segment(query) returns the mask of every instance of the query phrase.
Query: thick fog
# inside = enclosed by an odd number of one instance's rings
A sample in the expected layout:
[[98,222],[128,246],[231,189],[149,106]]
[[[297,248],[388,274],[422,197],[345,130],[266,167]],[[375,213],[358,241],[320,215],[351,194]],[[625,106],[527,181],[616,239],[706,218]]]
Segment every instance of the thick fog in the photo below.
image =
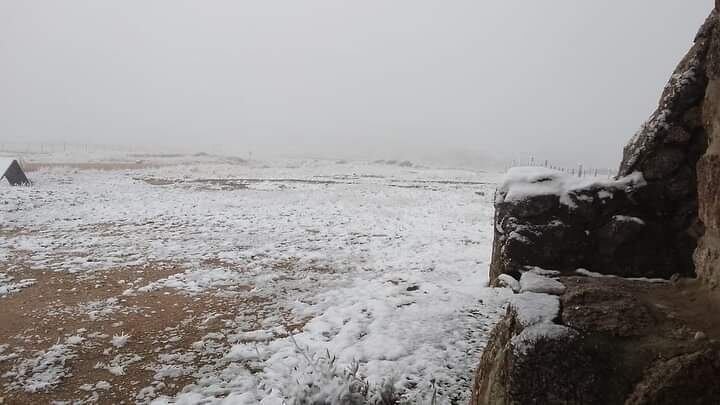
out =
[[491,159],[499,162],[529,158],[614,167],[620,159],[621,148],[652,110],[670,73],[690,45],[696,31],[712,7],[712,1],[470,0],[314,0],[212,1],[156,0],[70,1],[0,0],[0,142],[125,144],[204,148],[242,153],[371,158],[434,158],[461,161]]

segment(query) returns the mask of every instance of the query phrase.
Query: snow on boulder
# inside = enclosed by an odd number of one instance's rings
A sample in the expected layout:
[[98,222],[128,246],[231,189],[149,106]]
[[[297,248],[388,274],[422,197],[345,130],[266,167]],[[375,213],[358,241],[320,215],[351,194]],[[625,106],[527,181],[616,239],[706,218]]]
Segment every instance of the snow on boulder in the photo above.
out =
[[515,167],[508,170],[505,178],[496,195],[496,203],[508,203],[521,201],[536,196],[557,196],[560,203],[575,208],[575,204],[570,197],[570,193],[584,189],[596,189],[600,191],[615,190],[622,190],[629,186],[638,187],[647,185],[641,172],[634,172],[624,177],[617,179],[580,178],[559,171],[541,167]]
[[633,281],[640,281],[652,283],[667,283],[671,281],[665,279],[659,278],[635,277],[621,277],[614,275],[608,274],[604,274],[596,272],[590,271],[586,269],[579,268],[575,272],[576,274],[581,275],[586,277],[597,278],[608,278],[623,279]]
[[621,215],[616,215],[612,217],[613,220],[623,222],[632,222],[636,223],[640,225],[645,225],[645,221],[639,218],[631,216]]
[[543,268],[536,266],[527,266],[525,267],[526,271],[531,272],[540,276],[547,277],[555,277],[560,276],[561,272],[556,270],[543,269]]
[[560,309],[560,302],[557,296],[542,293],[527,292],[511,296],[510,304],[510,308],[514,310],[520,323],[524,327],[528,327],[541,322],[551,322],[558,316]]
[[547,294],[531,293],[523,293],[512,296],[509,311],[495,326],[491,338],[484,350],[480,365],[477,369],[471,405],[478,405],[494,403],[604,403],[593,401],[595,391],[593,384],[596,379],[580,341],[582,334],[570,327],[556,324],[552,321],[559,316],[559,297]]
[[509,202],[522,200],[531,196],[542,195],[560,195],[565,188],[564,183],[569,177],[558,171],[540,167],[515,167],[509,169],[503,182],[499,188],[496,197],[496,202]]
[[[688,269],[687,245],[677,242],[687,240],[687,235],[677,238],[667,224],[659,223],[656,217],[644,215],[658,210],[647,205],[654,201],[643,174],[637,171],[618,179],[579,178],[547,168],[529,167],[517,167],[509,170],[495,197],[495,233],[490,278],[493,283],[501,273],[516,275],[526,271],[526,267],[536,265],[567,271],[580,267],[587,267],[603,273],[634,277],[650,274],[667,278],[675,273],[686,274],[693,269]],[[684,211],[668,219],[667,223],[684,224],[688,217]]]
[[511,338],[511,344],[516,355],[523,355],[528,353],[536,345],[538,341],[545,340],[554,340],[567,337],[576,337],[579,333],[571,328],[561,325],[554,324],[549,322],[542,322],[526,328],[517,335]]
[[531,271],[522,274],[520,281],[521,292],[526,292],[543,293],[557,295],[562,295],[565,291],[566,287],[560,282],[554,279],[543,276]]
[[520,282],[511,276],[507,274],[502,274],[498,276],[496,284],[497,287],[505,288],[509,288],[516,293],[520,292],[521,288]]

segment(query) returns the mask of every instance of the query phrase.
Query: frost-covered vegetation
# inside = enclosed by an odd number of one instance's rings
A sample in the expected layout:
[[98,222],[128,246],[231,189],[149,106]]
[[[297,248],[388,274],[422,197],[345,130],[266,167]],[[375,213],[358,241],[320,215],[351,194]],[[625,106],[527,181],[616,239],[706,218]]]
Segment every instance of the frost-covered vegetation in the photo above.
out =
[[0,370],[19,371],[0,377],[3,389],[12,396],[24,392],[32,368],[46,363],[53,371],[48,386],[32,385],[36,390],[52,394],[58,385],[73,384],[79,394],[58,399],[92,402],[135,401],[141,403],[312,403],[464,403],[468,398],[471,377],[490,329],[507,302],[509,291],[486,288],[492,226],[492,192],[498,175],[460,170],[424,168],[417,166],[325,161],[227,162],[197,155],[187,162],[178,156],[134,168],[99,170],[56,167],[33,172],[33,188],[3,188],[0,212],[3,217],[0,256],[6,258],[3,280],[38,279],[8,290],[5,300],[11,304],[30,293],[40,296],[38,307],[17,309],[19,314],[35,320],[5,336]]

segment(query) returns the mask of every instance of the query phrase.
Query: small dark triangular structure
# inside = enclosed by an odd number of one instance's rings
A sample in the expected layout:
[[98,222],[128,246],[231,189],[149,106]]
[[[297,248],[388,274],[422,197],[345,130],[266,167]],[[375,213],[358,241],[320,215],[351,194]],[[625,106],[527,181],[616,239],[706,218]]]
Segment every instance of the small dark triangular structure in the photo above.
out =
[[0,158],[0,174],[1,172],[0,179],[1,181],[4,177],[12,186],[25,185],[30,185],[30,181],[29,181],[17,160],[12,158],[8,159],[4,158]]

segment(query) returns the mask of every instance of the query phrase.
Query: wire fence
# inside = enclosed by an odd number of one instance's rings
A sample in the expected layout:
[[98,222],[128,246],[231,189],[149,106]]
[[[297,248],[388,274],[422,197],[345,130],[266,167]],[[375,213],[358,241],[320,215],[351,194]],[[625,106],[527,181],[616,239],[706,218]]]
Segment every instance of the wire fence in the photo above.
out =
[[610,178],[617,175],[617,170],[615,169],[604,167],[595,167],[586,165],[579,163],[573,167],[565,165],[556,164],[547,159],[535,159],[534,157],[530,157],[525,161],[513,160],[507,165],[506,169],[523,166],[538,167],[543,167],[576,176],[580,178],[589,177],[605,177]]
[[[0,154],[11,154],[16,157],[21,158],[29,154],[76,153],[89,153],[108,152],[134,154],[155,151],[170,152],[167,145],[154,147],[147,145],[133,145],[78,143],[13,143],[0,141]],[[524,160],[514,159],[505,166],[505,170],[515,167],[525,166],[538,167],[543,167],[576,176],[580,178],[587,177],[605,177],[610,178],[617,175],[617,170],[605,167],[596,167],[579,163],[573,167],[566,164],[557,164],[548,159],[537,159],[532,156]],[[210,147],[210,151],[223,149],[219,147]],[[183,148],[175,148],[177,152],[181,152]]]

